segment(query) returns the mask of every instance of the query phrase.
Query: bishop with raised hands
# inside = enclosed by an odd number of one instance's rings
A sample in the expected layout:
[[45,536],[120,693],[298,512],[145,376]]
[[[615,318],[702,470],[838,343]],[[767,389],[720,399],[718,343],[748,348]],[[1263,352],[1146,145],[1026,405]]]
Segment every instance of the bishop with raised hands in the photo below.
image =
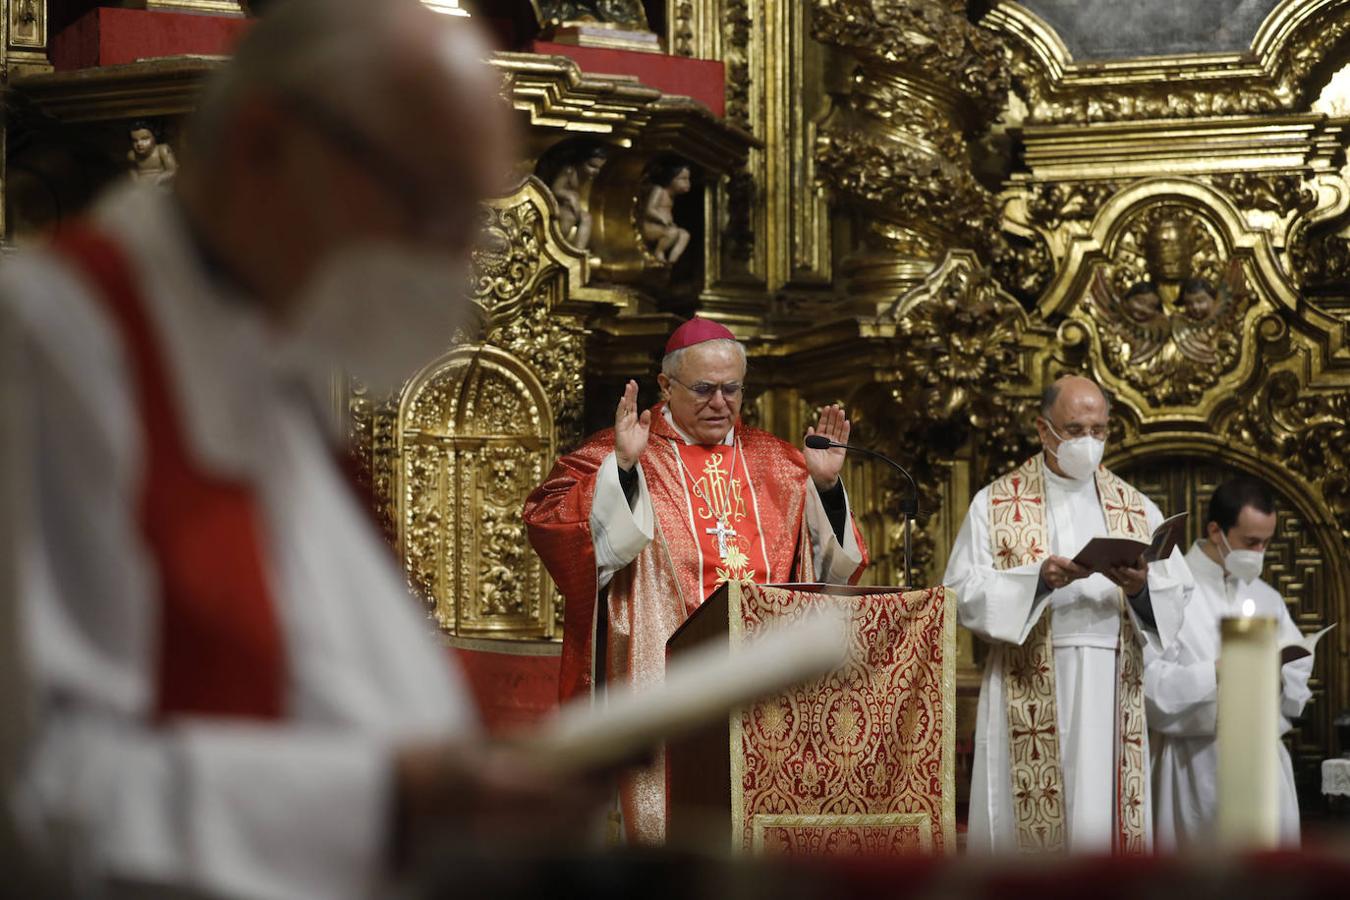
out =
[[[666,639],[724,583],[824,582],[853,583],[861,574],[868,560],[840,478],[845,450],[804,450],[740,422],[747,366],[745,349],[726,327],[696,317],[678,328],[668,341],[658,380],[663,400],[651,409],[638,410],[636,382],[630,380],[617,404],[614,428],[592,436],[580,449],[560,459],[548,477],[528,498],[524,512],[530,539],[566,600],[561,685],[563,699],[591,690],[605,680],[655,685],[663,679]],[[621,786],[621,809],[629,841],[658,844],[665,836],[664,760],[655,765],[627,776]],[[851,426],[842,409],[828,405],[808,432],[846,443]]]

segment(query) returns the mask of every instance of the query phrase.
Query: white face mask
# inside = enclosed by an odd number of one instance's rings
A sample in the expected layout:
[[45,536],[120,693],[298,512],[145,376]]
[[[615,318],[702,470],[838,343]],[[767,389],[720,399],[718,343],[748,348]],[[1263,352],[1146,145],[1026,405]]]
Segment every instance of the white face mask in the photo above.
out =
[[1223,564],[1228,573],[1241,582],[1250,582],[1256,580],[1260,575],[1263,569],[1264,553],[1260,551],[1246,550],[1233,550],[1229,544],[1224,534],[1220,531],[1220,538],[1226,553],[1223,560]]
[[1104,454],[1105,442],[1087,435],[1066,440],[1060,437],[1047,421],[1047,427],[1054,436],[1061,441],[1057,451],[1046,449],[1048,453],[1055,457],[1060,467],[1069,478],[1080,481],[1090,478],[1099,466]]
[[304,356],[316,365],[341,368],[380,397],[392,394],[419,368],[450,348],[455,330],[469,323],[472,305],[466,297],[468,286],[463,273],[441,255],[410,250],[391,243],[369,243],[348,248],[322,262],[304,290],[298,315],[296,335]]

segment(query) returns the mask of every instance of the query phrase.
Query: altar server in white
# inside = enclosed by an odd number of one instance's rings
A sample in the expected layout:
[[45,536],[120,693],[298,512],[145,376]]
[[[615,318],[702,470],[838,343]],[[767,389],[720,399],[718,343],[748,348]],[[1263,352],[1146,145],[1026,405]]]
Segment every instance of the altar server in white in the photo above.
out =
[[1096,575],[1071,560],[1092,537],[1113,536],[1147,540],[1163,517],[1153,502],[1100,464],[1108,432],[1109,403],[1095,382],[1067,375],[1047,388],[1036,424],[1044,451],[976,493],[951,553],[943,583],[956,590],[960,622],[989,643],[977,714],[969,828],[971,850],[1002,852],[1146,852],[1151,846],[1147,742],[1144,721],[1142,648],[1146,642],[1167,646],[1179,628],[1192,583],[1180,552],[1150,566],[1141,559]]
[[[514,151],[485,42],[468,20],[435,14],[415,0],[286,0],[255,25],[206,93],[190,132],[196,140],[172,188],[120,187],[82,221],[65,223],[53,246],[8,257],[0,266],[0,455],[5,469],[0,496],[0,621],[7,649],[0,667],[0,819],[0,857],[43,861],[82,897],[110,884],[215,896],[275,898],[385,896],[400,853],[433,829],[534,822],[567,804],[483,746],[468,688],[434,635],[364,504],[341,474],[340,450],[321,423],[328,400],[315,390],[341,365],[379,390],[444,350],[465,309],[464,282],[480,199],[497,190]],[[522,816],[523,804],[542,795],[553,801]]]
[[[1185,556],[1195,579],[1195,594],[1187,609],[1178,638],[1164,651],[1146,649],[1145,687],[1152,741],[1156,840],[1160,850],[1210,846],[1216,838],[1216,804],[1217,751],[1216,744],[1217,664],[1220,653],[1220,618],[1248,614],[1279,619],[1281,645],[1302,637],[1279,593],[1260,578],[1265,552],[1277,529],[1275,498],[1268,487],[1258,480],[1242,476],[1221,484],[1210,499],[1203,536]],[[1310,698],[1308,683],[1314,658],[1308,657],[1281,666],[1280,735],[1288,732]],[[1299,810],[1290,756],[1282,741],[1279,746],[1281,843],[1294,848],[1299,845]],[[1243,604],[1250,599],[1252,606],[1244,612]]]

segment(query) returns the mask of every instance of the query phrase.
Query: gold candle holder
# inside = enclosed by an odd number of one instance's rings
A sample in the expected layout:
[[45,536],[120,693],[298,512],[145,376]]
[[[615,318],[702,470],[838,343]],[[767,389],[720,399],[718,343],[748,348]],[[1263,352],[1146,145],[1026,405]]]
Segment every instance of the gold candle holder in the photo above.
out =
[[1217,748],[1218,756],[1218,839],[1222,847],[1235,850],[1274,848],[1279,843],[1278,743],[1279,687],[1278,620],[1270,617],[1245,616],[1221,619],[1221,652],[1218,664]]

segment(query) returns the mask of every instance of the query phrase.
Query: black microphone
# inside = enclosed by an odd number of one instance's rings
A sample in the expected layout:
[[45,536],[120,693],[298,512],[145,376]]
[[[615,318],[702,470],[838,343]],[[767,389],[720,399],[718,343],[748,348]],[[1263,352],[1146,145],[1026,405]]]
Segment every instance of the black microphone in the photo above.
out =
[[847,451],[862,454],[882,461],[901,473],[908,480],[911,490],[910,496],[901,501],[901,512],[911,516],[918,517],[918,491],[916,482],[907,470],[892,459],[878,452],[858,446],[836,442],[822,435],[806,435],[805,446],[811,449],[824,449],[841,448]]
[[862,447],[836,442],[822,435],[813,434],[805,437],[805,447],[812,449],[826,449],[841,448],[849,452],[857,453],[880,460],[898,471],[908,480],[911,490],[910,496],[901,501],[901,511],[904,516],[904,534],[903,543],[905,588],[912,587],[911,570],[912,547],[911,542],[911,520],[918,516],[918,491],[916,482],[907,470],[895,461],[878,452]]

